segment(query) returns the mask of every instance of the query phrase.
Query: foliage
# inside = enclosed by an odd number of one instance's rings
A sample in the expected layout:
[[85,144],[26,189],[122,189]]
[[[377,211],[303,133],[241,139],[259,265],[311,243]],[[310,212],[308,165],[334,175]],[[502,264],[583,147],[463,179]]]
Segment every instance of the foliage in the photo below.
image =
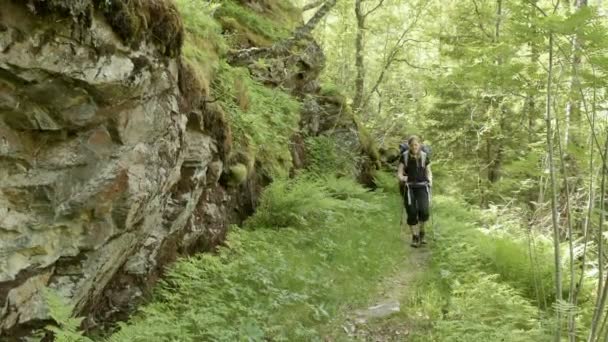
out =
[[[396,210],[399,203],[380,194],[368,194],[353,182],[342,180],[317,181],[305,178],[288,181],[277,181],[265,191],[263,203],[255,217],[247,223],[251,230],[234,228],[229,235],[225,247],[221,247],[215,255],[201,254],[178,261],[169,271],[166,277],[156,289],[154,299],[108,340],[113,342],[124,341],[153,341],[164,340],[197,341],[205,340],[224,341],[250,340],[297,341],[320,340],[322,327],[344,307],[366,303],[377,285],[376,280],[402,260],[404,251],[399,240],[394,238],[398,231],[397,217],[393,215],[387,217],[383,209]],[[284,215],[295,208],[283,202],[297,201],[311,209],[317,203],[317,211],[332,211],[321,218],[312,218],[318,223],[308,229],[284,228],[280,230],[272,229],[278,225],[299,224],[302,220],[282,217],[270,220],[265,212],[271,210],[273,217]],[[351,199],[366,197],[365,205],[351,204]]]
[[[257,46],[267,46],[272,44],[272,42],[287,38],[295,26],[299,18],[299,12],[287,0],[266,0],[260,9],[256,10],[255,7],[251,7],[245,6],[234,0],[227,0],[222,2],[221,7],[218,8],[216,15],[222,26],[234,32],[234,36],[228,35],[227,39],[233,45],[249,45],[252,43]],[[262,7],[264,5],[269,6],[266,8]]]
[[315,227],[328,219],[337,207],[338,202],[327,190],[325,186],[322,182],[303,178],[293,179],[294,180],[281,179],[274,182],[266,189],[262,195],[257,211],[248,221],[248,226],[252,227],[257,226],[261,226],[277,228],[286,228]]
[[[419,284],[410,299],[411,307],[408,312],[421,312],[433,322],[432,336],[417,336],[415,340],[464,341],[472,340],[501,341],[506,336],[515,341],[546,340],[550,335],[544,315],[539,316],[540,311],[534,303],[534,299],[522,294],[522,290],[527,286],[504,280],[511,280],[529,276],[531,272],[529,259],[526,266],[520,265],[521,258],[494,258],[486,253],[495,248],[501,248],[501,244],[508,241],[513,236],[487,236],[475,227],[475,222],[478,212],[468,209],[467,205],[451,197],[435,196],[436,208],[436,224],[433,228],[437,237],[435,248],[438,252],[434,258],[430,275]],[[514,256],[521,252],[520,246],[510,245],[511,250],[509,256]],[[508,269],[517,271],[508,273]]]
[[55,321],[56,325],[50,325],[46,327],[47,330],[53,333],[55,342],[91,342],[92,340],[84,336],[79,330],[83,318],[74,318],[72,315],[73,307],[68,304],[60,295],[53,290],[49,289],[46,289],[42,292],[49,311],[50,317]]
[[213,17],[214,12],[217,10],[218,4],[189,0],[177,0],[176,3],[183,21],[186,33],[184,45],[182,49],[182,53],[200,72],[200,76],[208,87],[219,67],[219,56],[223,55],[227,49],[226,43],[221,33],[221,26]]
[[395,175],[387,172],[377,172],[375,175],[375,182],[376,186],[384,192],[389,193],[397,193],[399,190],[399,184],[397,179]]
[[214,81],[214,89],[223,109],[227,112],[237,150],[239,152],[251,152],[253,158],[260,163],[261,172],[271,177],[286,176],[291,166],[291,154],[289,150],[289,141],[298,128],[300,104],[296,99],[279,89],[270,89],[252,79],[247,69],[230,66],[222,61],[217,77]]
[[313,137],[308,137],[305,141],[307,160],[307,167],[308,171],[319,176],[326,175],[332,175],[353,176],[357,174],[356,166],[357,156],[351,151],[345,148],[333,138],[325,135]]

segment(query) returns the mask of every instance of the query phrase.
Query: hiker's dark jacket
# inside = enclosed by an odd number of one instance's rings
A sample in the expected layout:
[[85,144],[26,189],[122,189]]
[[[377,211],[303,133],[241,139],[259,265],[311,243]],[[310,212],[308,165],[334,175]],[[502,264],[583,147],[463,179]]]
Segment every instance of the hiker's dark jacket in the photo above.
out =
[[427,176],[426,169],[431,162],[427,154],[425,165],[421,165],[421,160],[416,158],[408,153],[403,153],[400,158],[399,163],[404,164],[404,159],[406,154],[409,159],[405,168],[404,172],[408,177],[408,183],[422,183],[430,181]]

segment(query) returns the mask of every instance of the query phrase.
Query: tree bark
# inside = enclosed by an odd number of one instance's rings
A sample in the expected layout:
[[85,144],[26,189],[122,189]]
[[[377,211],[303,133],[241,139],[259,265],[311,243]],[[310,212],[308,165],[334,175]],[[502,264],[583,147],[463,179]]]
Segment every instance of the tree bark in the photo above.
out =
[[237,51],[234,53],[229,55],[228,59],[230,63],[237,63],[241,61],[255,59],[270,55],[279,55],[287,51],[297,42],[308,36],[317,25],[329,12],[336,4],[336,0],[327,0],[315,14],[304,25],[297,28],[292,37],[279,41],[269,47],[261,48],[256,47]]
[[[571,205],[570,198],[570,188],[568,182],[568,177],[565,166],[564,155],[564,151],[562,147],[562,144],[559,138],[561,136],[558,117],[556,115],[556,131],[560,164],[560,170],[563,177],[566,207],[567,225],[567,231],[568,241],[570,281],[569,288],[568,302],[571,306],[571,308],[574,307],[575,285],[574,247],[574,242]],[[574,332],[575,321],[574,310],[570,309],[568,312],[568,335],[571,342],[575,342],[575,330]]]
[[[565,110],[565,126],[566,124],[564,135],[564,147],[567,152],[568,148],[568,145],[571,139],[571,130],[573,125],[580,121],[580,103],[577,93],[575,89],[578,85],[578,72],[581,62],[580,50],[582,45],[580,35],[576,34],[572,39],[572,64],[570,82],[569,86],[570,90]],[[587,6],[587,0],[576,0],[576,11],[580,11]],[[577,136],[572,137],[576,140]]]
[[356,52],[355,61],[356,70],[355,89],[355,95],[353,101],[353,110],[357,113],[361,110],[361,106],[364,89],[365,70],[364,61],[364,42],[365,22],[366,16],[363,12],[362,7],[362,0],[355,0],[355,12],[357,23],[357,29],[355,43]]
[[[488,145],[488,161],[489,165],[488,170],[488,179],[490,183],[496,183],[500,178],[500,172],[504,150],[503,142],[501,137],[505,122],[504,117],[504,111],[501,105],[504,96],[496,96],[492,98],[490,106],[494,108],[496,113],[499,115],[499,120],[498,131],[496,135],[499,138],[488,139],[488,144],[496,144],[496,153],[494,154],[490,153],[492,147]],[[495,44],[500,43],[500,31],[502,19],[502,0],[496,0],[496,9],[495,30],[493,39]],[[504,61],[499,57],[497,57],[495,62],[499,67]]]
[[322,5],[325,1],[326,0],[319,0],[305,5],[302,9],[303,12],[313,9]]
[[600,213],[598,235],[598,261],[599,267],[597,300],[596,301],[589,336],[587,342],[593,342],[596,340],[596,336],[598,332],[599,322],[602,316],[605,306],[608,287],[608,278],[604,279],[603,269],[604,265],[603,260],[603,226],[605,218],[604,214],[605,204],[604,206],[606,185],[607,160],[606,156],[608,156],[608,129],[606,132],[607,137],[605,142],[604,151],[604,156],[602,170],[602,177],[600,189]]
[[[595,199],[594,184],[594,150],[595,146],[592,135],[590,138],[590,149],[589,172],[590,175],[589,180],[589,191],[587,207],[587,214],[584,220],[583,226],[584,244],[581,264],[583,268],[579,277],[576,288],[573,294],[572,304],[575,308],[578,304],[578,296],[583,287],[583,282],[585,274],[584,269],[586,261],[589,236],[588,229],[591,221],[594,208]],[[570,340],[575,342],[576,321],[574,316],[571,315],[569,325]],[[591,132],[595,132],[596,122],[596,110],[595,103],[592,111],[591,128],[590,126]],[[586,104],[585,106],[585,111],[588,112]],[[604,170],[601,168],[602,175]]]
[[[554,39],[552,31],[549,35],[549,59],[548,64],[547,87],[545,120],[546,126],[546,138],[550,177],[551,189],[552,222],[553,230],[554,257],[555,269],[555,277],[556,299],[559,304],[562,300],[562,284],[560,242],[560,233],[558,213],[558,203],[557,196],[558,192],[554,166],[553,155],[552,125],[551,104],[552,81],[553,75],[553,50]],[[559,342],[561,338],[561,313],[559,309],[556,312],[556,324],[555,341]]]
[[336,0],[327,0],[315,14],[309,20],[306,24],[298,28],[295,32],[293,36],[292,40],[295,41],[301,40],[304,36],[309,35],[319,22],[320,22],[322,18],[326,16],[329,12],[336,4]]

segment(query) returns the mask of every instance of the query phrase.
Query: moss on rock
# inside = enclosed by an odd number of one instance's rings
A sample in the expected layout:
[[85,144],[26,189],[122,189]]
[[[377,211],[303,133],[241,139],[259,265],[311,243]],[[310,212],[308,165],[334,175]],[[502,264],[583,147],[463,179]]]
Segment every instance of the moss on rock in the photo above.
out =
[[114,0],[110,1],[100,0],[95,0],[98,8],[100,8],[109,24],[125,43],[135,46],[145,40],[150,40],[156,43],[163,54],[170,57],[174,57],[180,54],[184,39],[183,27],[179,13],[171,0],[152,0],[148,1],[138,0]]
[[234,0],[227,0],[222,2],[222,6],[217,10],[217,17],[225,31],[232,33],[231,45],[238,48],[242,48],[254,46],[260,47],[268,46],[277,41],[288,37],[295,28],[301,21],[301,12],[286,0],[264,0],[260,1]]
[[246,165],[239,163],[230,167],[229,168],[229,178],[228,180],[229,184],[234,186],[243,184],[247,179],[248,177],[248,170]]

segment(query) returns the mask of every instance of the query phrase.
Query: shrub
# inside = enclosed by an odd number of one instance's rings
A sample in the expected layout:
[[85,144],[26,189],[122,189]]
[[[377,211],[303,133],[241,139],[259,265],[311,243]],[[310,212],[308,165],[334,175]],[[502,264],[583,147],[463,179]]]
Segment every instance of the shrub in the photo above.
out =
[[280,228],[291,227],[295,228],[316,226],[329,217],[330,213],[338,207],[338,200],[332,197],[325,186],[319,181],[303,177],[289,180],[285,179],[277,180],[265,189],[261,197],[260,203],[255,214],[247,222],[247,227],[265,227]]
[[374,179],[375,183],[380,190],[387,193],[392,193],[394,194],[399,193],[399,182],[394,174],[386,172],[377,172]]
[[346,176],[355,176],[357,173],[356,162],[359,158],[353,152],[341,147],[336,143],[335,139],[330,136],[321,135],[316,137],[308,137],[305,141],[307,156],[307,170],[311,173],[320,176],[331,176],[335,175]]

